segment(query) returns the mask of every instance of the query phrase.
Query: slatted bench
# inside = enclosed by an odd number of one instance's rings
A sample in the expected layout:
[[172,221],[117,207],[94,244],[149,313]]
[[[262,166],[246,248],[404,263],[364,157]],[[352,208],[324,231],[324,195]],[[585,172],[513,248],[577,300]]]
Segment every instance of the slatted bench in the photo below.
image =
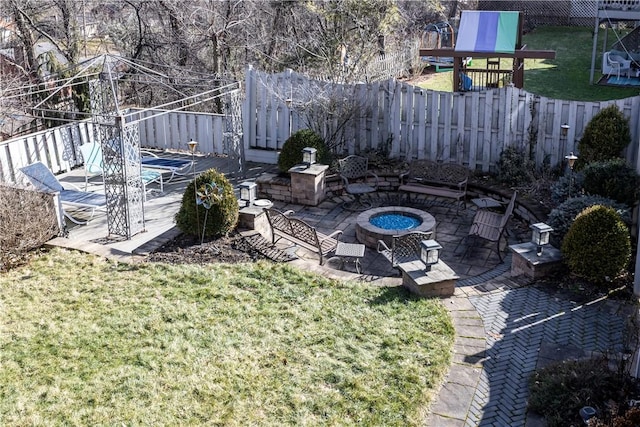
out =
[[319,255],[319,262],[322,265],[326,256],[335,250],[342,234],[342,230],[337,230],[329,235],[325,235],[319,232],[313,227],[301,220],[289,217],[294,212],[290,210],[282,212],[272,208],[264,208],[271,229],[272,241],[275,244],[280,238],[284,238],[313,252]]
[[457,208],[461,203],[466,209],[466,203],[465,203],[469,173],[469,169],[461,165],[449,163],[440,163],[428,160],[415,160],[409,164],[409,170],[400,174],[400,184],[398,191],[407,193],[407,199],[410,200],[410,193],[417,193],[453,199],[458,202]]

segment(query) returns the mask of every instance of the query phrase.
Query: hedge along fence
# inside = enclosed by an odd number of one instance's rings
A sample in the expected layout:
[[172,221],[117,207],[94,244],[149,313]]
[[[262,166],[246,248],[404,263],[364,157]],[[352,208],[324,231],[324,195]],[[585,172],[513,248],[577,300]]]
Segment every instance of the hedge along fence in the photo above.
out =
[[[625,157],[633,166],[638,164],[638,139],[640,135],[640,97],[598,102],[559,100],[538,96],[517,88],[509,87],[481,92],[455,93],[431,91],[394,80],[348,85],[312,80],[291,71],[277,74],[269,74],[248,69],[246,75],[246,94],[244,118],[245,157],[249,160],[274,164],[278,152],[290,134],[302,128],[312,128],[333,144],[341,155],[379,149],[392,157],[408,160],[425,159],[463,164],[474,170],[493,171],[501,153],[507,146],[515,146],[532,157],[538,167],[547,162],[552,166],[562,164],[569,151],[578,152],[577,145],[586,126],[594,115],[613,103],[630,119],[632,142],[626,150]],[[566,136],[562,135],[561,126],[565,123],[571,126]]]

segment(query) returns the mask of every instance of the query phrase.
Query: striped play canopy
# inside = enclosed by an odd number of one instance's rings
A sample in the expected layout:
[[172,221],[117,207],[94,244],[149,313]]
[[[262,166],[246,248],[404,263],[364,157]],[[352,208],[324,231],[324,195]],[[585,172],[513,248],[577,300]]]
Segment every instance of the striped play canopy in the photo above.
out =
[[458,34],[455,47],[455,51],[491,52],[514,53],[515,51],[518,29],[519,12],[515,11],[463,11],[460,22]]

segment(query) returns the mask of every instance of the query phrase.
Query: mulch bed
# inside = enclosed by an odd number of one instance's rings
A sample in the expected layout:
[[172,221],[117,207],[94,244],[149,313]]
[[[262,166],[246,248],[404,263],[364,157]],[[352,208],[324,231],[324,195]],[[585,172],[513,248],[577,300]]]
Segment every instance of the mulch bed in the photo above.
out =
[[295,255],[278,249],[258,233],[245,235],[235,232],[227,236],[211,239],[206,239],[201,243],[198,237],[182,234],[167,243],[148,256],[147,261],[152,262],[162,262],[174,264],[237,263],[252,262],[267,259],[278,262],[285,262],[296,259]]

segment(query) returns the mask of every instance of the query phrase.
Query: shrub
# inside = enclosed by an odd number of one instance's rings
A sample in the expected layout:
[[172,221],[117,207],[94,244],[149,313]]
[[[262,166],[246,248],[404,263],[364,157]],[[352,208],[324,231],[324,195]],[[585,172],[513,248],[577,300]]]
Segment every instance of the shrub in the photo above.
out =
[[613,414],[613,416],[610,420],[606,420],[596,419],[595,422],[590,422],[589,426],[594,427],[636,427],[640,425],[640,408],[636,407],[630,407],[627,411],[620,415]]
[[597,196],[582,196],[570,198],[559,205],[551,211],[546,223],[554,229],[553,236],[556,244],[562,241],[574,220],[578,214],[588,207],[596,205],[601,205],[613,208],[627,225],[631,224],[631,209],[626,205],[604,197],[595,195]]
[[59,229],[55,204],[51,194],[0,185],[0,271],[9,269],[24,262],[26,256],[29,251],[42,246],[45,242],[59,234]]
[[513,146],[509,146],[502,151],[498,160],[497,166],[498,172],[497,177],[499,181],[512,187],[515,187],[530,183],[535,180],[535,163]]
[[571,197],[576,197],[582,194],[584,178],[583,172],[574,172],[560,176],[551,186],[551,195],[552,201],[555,205],[559,205]]
[[616,105],[610,105],[599,112],[590,120],[578,145],[580,155],[576,167],[580,169],[584,166],[592,162],[606,160],[619,157],[623,149],[629,144],[631,140],[629,124],[628,120]]
[[322,137],[309,129],[304,129],[296,132],[289,137],[284,143],[278,159],[278,170],[285,173],[292,167],[298,164],[302,163],[302,150],[306,147],[312,147],[317,149],[317,162],[324,164],[331,165],[331,155]]
[[617,401],[623,400],[630,387],[630,380],[621,377],[609,369],[606,360],[602,359],[594,360],[566,361],[543,368],[535,372],[530,379],[530,390],[529,409],[543,415],[549,427],[562,427],[570,425],[581,425],[582,421],[579,415],[579,409],[587,404],[601,410],[610,399]]
[[635,169],[629,166],[624,159],[613,159],[606,161],[590,163],[583,169],[584,177],[584,189],[587,194],[600,195],[628,205],[633,206],[638,198],[638,188],[640,185],[640,178]]
[[[178,228],[184,233],[196,236],[200,233],[208,237],[219,236],[227,234],[234,229],[237,224],[239,212],[238,203],[231,184],[223,174],[214,169],[210,169],[199,175],[194,182],[188,184],[182,199],[181,207],[175,217]],[[199,202],[196,206],[195,187],[197,189]],[[203,230],[205,214],[207,214],[206,228]],[[210,207],[207,211],[208,202],[210,202]]]
[[569,229],[562,243],[562,251],[565,261],[572,273],[585,278],[596,283],[601,283],[618,277],[628,265],[631,255],[631,248],[629,230],[620,217],[613,208],[600,205],[595,205],[585,209],[579,214]]

